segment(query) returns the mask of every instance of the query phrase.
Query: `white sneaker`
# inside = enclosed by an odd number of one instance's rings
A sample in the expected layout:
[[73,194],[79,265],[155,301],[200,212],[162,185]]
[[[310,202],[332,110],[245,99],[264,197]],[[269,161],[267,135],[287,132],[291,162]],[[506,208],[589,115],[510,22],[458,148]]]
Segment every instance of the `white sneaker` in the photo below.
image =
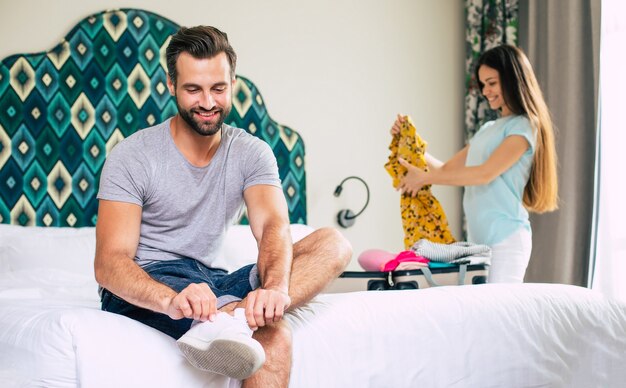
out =
[[244,313],[245,309],[236,309],[234,317],[226,313],[218,313],[214,322],[207,321],[196,324],[177,341],[178,347],[192,365],[199,369],[225,375],[229,377],[241,380],[250,376],[260,368],[265,361],[265,353],[260,343],[252,338],[252,331],[247,324]]

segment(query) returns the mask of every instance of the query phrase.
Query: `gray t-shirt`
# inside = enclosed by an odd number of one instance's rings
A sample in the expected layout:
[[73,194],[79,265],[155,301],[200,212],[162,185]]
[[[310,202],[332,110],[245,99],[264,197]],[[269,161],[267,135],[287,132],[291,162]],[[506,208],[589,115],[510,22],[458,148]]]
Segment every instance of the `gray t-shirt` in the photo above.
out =
[[170,132],[170,119],[160,124],[137,132],[115,146],[108,157],[102,171],[97,199],[134,203],[142,207],[142,217],[139,243],[135,259],[140,266],[153,261],[173,260],[180,258],[193,258],[210,267],[220,247],[227,228],[239,219],[243,209],[243,191],[251,186],[263,184],[281,187],[276,160],[268,144],[240,129],[223,125],[221,142],[211,162],[206,167],[197,167],[190,164],[176,147]]

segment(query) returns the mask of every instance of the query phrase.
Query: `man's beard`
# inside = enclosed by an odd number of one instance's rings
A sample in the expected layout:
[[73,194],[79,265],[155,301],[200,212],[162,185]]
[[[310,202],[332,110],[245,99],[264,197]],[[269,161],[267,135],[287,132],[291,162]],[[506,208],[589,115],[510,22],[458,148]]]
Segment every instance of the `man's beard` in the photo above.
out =
[[207,123],[200,122],[195,120],[193,116],[193,110],[201,110],[205,112],[207,111],[203,109],[194,109],[189,111],[185,110],[176,102],[177,107],[180,115],[183,120],[197,133],[202,136],[212,136],[219,132],[222,127],[224,121],[230,112],[230,108],[226,111],[220,108],[214,108],[208,112],[216,112],[218,115],[218,119],[215,124]]

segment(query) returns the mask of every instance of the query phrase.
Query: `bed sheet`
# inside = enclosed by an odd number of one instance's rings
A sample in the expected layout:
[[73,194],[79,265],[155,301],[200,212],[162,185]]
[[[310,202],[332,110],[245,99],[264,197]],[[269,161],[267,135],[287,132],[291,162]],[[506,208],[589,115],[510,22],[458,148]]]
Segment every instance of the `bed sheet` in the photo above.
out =
[[[620,387],[626,379],[626,307],[587,289],[573,286],[537,284],[505,285],[483,285],[403,291],[363,292],[320,295],[308,304],[289,313],[286,318],[293,329],[294,341],[291,387],[538,387]],[[94,281],[76,274],[47,270],[0,275],[0,339],[1,353],[0,386],[93,387],[238,387],[240,382],[216,375],[200,372],[188,366],[171,338],[127,318],[100,311]]]
[[[294,339],[294,372],[291,382],[294,387],[347,387],[622,387],[626,378],[626,307],[580,287],[549,284],[487,284],[461,287],[440,287],[421,290],[369,292],[324,295],[288,318],[297,334],[303,329],[308,334]],[[309,385],[311,376],[315,376],[315,384]]]
[[55,269],[35,269],[28,271],[17,271],[0,275],[0,366],[0,386],[5,387],[213,387],[235,388],[240,386],[240,382],[221,376],[199,371],[189,365],[177,348],[173,339],[153,329],[125,317],[100,310],[96,282],[91,277]]

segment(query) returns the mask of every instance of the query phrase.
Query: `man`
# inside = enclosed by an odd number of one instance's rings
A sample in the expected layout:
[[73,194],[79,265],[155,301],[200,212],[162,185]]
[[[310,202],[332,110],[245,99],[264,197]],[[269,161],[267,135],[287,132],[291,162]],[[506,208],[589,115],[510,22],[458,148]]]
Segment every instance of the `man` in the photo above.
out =
[[[223,32],[213,27],[198,26],[193,28],[181,28],[172,38],[166,51],[169,91],[176,99],[178,114],[158,125],[139,131],[118,144],[108,157],[101,176],[95,266],[96,279],[102,288],[102,308],[140,321],[178,339],[178,345],[189,361],[198,368],[245,380],[243,386],[287,386],[291,364],[291,333],[283,318],[286,311],[306,303],[343,270],[352,255],[349,243],[334,229],[320,229],[292,246],[287,207],[281,187],[275,158],[267,144],[242,130],[222,123],[232,108],[232,90],[235,80],[236,55]],[[239,216],[245,202],[251,229],[259,247],[258,262],[229,274],[211,266],[227,229]]]

